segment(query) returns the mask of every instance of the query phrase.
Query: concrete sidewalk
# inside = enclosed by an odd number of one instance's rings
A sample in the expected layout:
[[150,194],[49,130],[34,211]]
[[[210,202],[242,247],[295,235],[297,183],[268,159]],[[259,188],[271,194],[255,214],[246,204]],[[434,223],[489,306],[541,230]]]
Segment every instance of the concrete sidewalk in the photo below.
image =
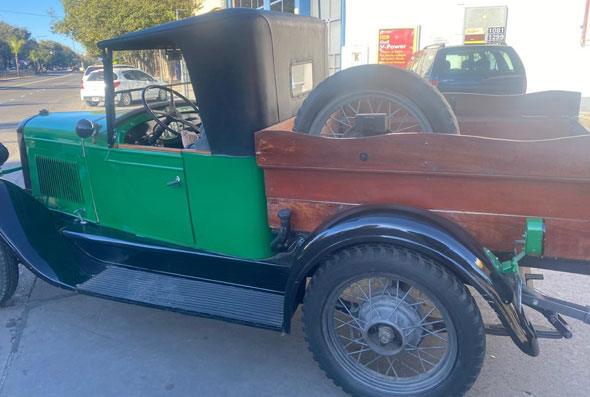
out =
[[[79,295],[53,287],[33,277],[28,271],[21,269],[21,282],[17,293],[8,306],[0,309],[0,355],[0,396],[14,397],[109,396],[143,397],[158,396],[280,396],[285,397],[312,396],[345,396],[343,392],[328,379],[313,360],[306,346],[301,328],[300,312],[295,313],[292,334],[284,337],[280,333]],[[468,396],[472,397],[521,396],[582,396],[590,389],[590,381],[587,369],[590,363],[590,326],[571,321],[575,337],[571,340],[541,340],[541,357],[533,358],[522,354],[507,337],[487,337],[486,360],[481,375]],[[546,272],[547,280],[541,283],[548,292],[563,298],[589,303],[588,277]],[[494,320],[494,313],[481,301],[484,318],[488,321]]]

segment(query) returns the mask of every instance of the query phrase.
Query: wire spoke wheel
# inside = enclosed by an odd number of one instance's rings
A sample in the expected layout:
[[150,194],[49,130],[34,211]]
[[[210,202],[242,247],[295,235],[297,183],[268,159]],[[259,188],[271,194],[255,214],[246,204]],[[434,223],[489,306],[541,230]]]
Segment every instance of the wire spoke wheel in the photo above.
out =
[[313,276],[306,290],[303,309],[303,322],[306,339],[315,359],[334,382],[351,394],[374,397],[427,396],[461,396],[469,389],[477,377],[483,363],[485,348],[485,335],[482,319],[474,299],[462,283],[437,262],[418,253],[400,248],[376,244],[355,246],[340,251],[325,259]]
[[447,312],[423,287],[392,274],[381,274],[370,277],[348,280],[329,297],[330,306],[324,311],[322,321],[325,334],[330,340],[334,356],[341,366],[353,377],[362,382],[370,383],[372,387],[381,386],[384,392],[395,390],[405,393],[412,393],[429,388],[448,376],[455,360],[456,350],[456,332]]
[[[335,138],[359,137],[387,133],[426,132],[459,134],[459,126],[453,110],[442,94],[424,79],[411,71],[386,65],[363,65],[345,69],[327,78],[316,86],[304,100],[294,120],[293,131],[298,132]],[[382,122],[381,117],[386,116],[386,124],[376,125],[372,132],[365,122],[363,128],[354,129],[359,114],[382,114],[377,121]]]
[[355,117],[360,114],[384,114],[388,127],[387,133],[414,132],[432,132],[432,127],[428,119],[420,109],[408,99],[390,92],[368,91],[337,99],[324,108],[315,119],[310,128],[310,134],[338,138],[357,136],[363,136],[363,131],[355,130]]

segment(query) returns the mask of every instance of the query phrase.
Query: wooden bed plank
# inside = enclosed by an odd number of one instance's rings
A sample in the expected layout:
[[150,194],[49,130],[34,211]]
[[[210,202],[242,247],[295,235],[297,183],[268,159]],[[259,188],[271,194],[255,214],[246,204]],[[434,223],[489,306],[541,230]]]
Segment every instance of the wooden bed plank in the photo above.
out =
[[279,228],[277,213],[280,208],[289,208],[293,210],[292,225],[294,230],[310,232],[334,215],[355,205],[381,203],[408,205],[431,210],[454,221],[476,236],[484,245],[494,250],[511,251],[515,240],[522,239],[526,217],[540,217],[546,220],[546,255],[590,260],[590,179],[590,135],[546,140],[520,141],[440,134],[395,134],[357,139],[333,139],[277,130],[266,130],[256,134],[258,165],[264,169],[270,227]]
[[[526,227],[526,216],[487,214],[434,210],[434,212],[460,225],[473,235],[488,248],[495,251],[511,252],[514,248],[515,240],[521,240]],[[590,221],[581,221],[569,219],[558,219],[545,217],[546,227],[545,256],[590,260]],[[268,215],[270,227],[279,228],[278,210],[282,208],[289,208],[293,211],[292,222],[293,229],[299,231],[311,231],[335,215],[345,210],[355,207],[358,204],[322,202],[270,198],[268,202]]]

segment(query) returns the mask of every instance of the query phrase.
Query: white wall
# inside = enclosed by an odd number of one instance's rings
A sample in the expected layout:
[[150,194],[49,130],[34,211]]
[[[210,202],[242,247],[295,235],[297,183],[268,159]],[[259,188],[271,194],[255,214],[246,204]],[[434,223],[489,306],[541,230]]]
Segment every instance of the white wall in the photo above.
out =
[[464,12],[464,7],[499,6],[508,6],[508,20],[506,34],[507,44],[513,46],[522,58],[528,76],[528,92],[556,89],[577,91],[581,91],[584,96],[590,97],[590,44],[584,48],[580,47],[581,29],[584,14],[585,0],[563,0],[558,2],[547,0],[453,0],[346,0],[346,46],[343,50],[342,68],[350,66],[346,53],[346,48],[357,47],[368,47],[368,58],[370,62],[376,62],[378,29],[421,25],[421,35],[420,48],[432,43],[443,40],[450,44],[462,44]]

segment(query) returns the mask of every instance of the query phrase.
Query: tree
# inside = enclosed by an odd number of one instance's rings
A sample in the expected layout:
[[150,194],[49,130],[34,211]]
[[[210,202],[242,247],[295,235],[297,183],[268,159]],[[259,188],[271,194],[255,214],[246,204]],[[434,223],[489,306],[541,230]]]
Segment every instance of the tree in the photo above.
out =
[[38,48],[29,53],[29,59],[32,60],[30,55],[34,52],[34,57],[37,59],[37,63],[47,68],[56,67],[70,67],[80,62],[81,60],[80,56],[73,51],[68,47],[54,41],[48,40],[39,41]]
[[11,50],[14,55],[15,59],[17,74],[17,76],[20,76],[20,68],[19,63],[18,54],[21,48],[26,42],[25,40],[16,36],[10,36],[7,41],[9,46]]
[[126,33],[143,29],[175,20],[177,9],[185,10],[179,14],[184,17],[189,16],[194,7],[193,0],[135,0],[115,1],[93,0],[61,0],[64,10],[64,15],[61,20],[53,14],[52,30],[56,33],[66,34],[82,44],[90,56],[100,56],[100,52],[96,45],[96,42]]
[[39,68],[39,63],[41,59],[41,54],[39,50],[38,49],[34,49],[29,52],[28,59],[34,63],[35,72],[39,72],[40,66]]
[[0,22],[0,67],[9,67],[14,60],[13,52],[8,44],[8,39],[13,36],[15,36],[28,42],[21,48],[20,54],[24,57],[28,54],[28,50],[33,48],[28,46],[32,41],[34,44],[34,40],[30,40],[31,33],[27,29],[14,26],[1,21]]

